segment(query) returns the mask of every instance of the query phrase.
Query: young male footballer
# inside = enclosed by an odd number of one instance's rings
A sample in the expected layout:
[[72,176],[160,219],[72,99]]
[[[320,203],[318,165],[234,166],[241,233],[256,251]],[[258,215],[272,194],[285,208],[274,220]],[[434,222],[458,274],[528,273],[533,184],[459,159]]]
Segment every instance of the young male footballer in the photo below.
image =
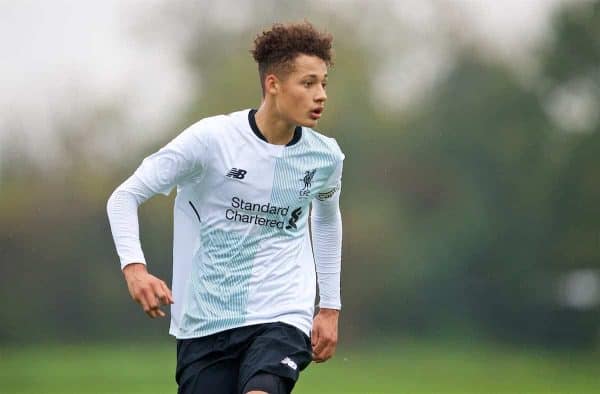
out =
[[[336,349],[340,300],[340,269],[342,228],[339,204],[343,155],[336,141],[313,130],[323,113],[326,100],[327,73],[331,62],[332,37],[316,30],[310,23],[276,25],[256,37],[251,53],[258,64],[263,97],[259,107],[203,119],[192,125],[161,149],[144,160],[134,174],[116,189],[108,201],[107,210],[116,247],[130,294],[151,318],[166,316],[160,305],[172,304],[170,333],[177,338],[176,380],[180,394],[291,393],[301,371],[312,361],[323,362],[332,357]],[[157,193],[168,195],[175,185],[173,265],[172,293],[164,282],[148,272],[140,243],[137,210],[139,205]],[[319,312],[313,315],[317,281],[320,289]]]

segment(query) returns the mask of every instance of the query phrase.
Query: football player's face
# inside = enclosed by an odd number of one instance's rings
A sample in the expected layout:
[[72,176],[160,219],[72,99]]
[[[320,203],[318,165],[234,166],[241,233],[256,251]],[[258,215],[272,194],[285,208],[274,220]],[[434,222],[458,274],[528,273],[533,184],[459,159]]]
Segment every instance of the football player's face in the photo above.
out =
[[282,79],[278,80],[276,88],[276,103],[279,115],[292,125],[299,125],[309,127],[314,127],[322,115],[327,97],[326,93],[327,77],[327,64],[319,57],[301,54],[295,58],[292,70]]

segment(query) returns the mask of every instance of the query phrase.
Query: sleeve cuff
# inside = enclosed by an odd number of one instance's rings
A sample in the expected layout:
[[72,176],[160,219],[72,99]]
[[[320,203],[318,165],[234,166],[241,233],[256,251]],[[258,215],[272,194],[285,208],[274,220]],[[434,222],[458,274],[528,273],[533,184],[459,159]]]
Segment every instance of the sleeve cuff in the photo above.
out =
[[146,265],[148,265],[143,257],[141,259],[137,258],[138,259],[133,259],[121,260],[121,270],[122,270],[128,265],[136,263],[140,263]]
[[319,304],[319,308],[322,309],[330,309],[341,310],[341,304],[339,303],[324,302],[320,302]]

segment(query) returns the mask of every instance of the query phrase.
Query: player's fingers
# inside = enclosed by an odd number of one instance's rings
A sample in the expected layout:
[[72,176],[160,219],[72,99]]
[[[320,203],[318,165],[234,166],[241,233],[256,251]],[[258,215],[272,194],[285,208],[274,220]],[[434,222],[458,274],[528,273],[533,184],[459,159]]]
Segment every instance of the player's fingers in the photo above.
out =
[[326,361],[327,359],[326,357],[320,354],[314,354],[313,357],[313,361],[317,363],[320,363]]
[[319,340],[319,330],[317,327],[313,326],[311,333],[311,344],[313,348],[316,346]]
[[157,307],[148,309],[147,315],[152,318],[160,317],[164,317],[165,315],[165,313],[157,306]]
[[146,297],[145,291],[142,289],[138,289],[135,293],[134,297],[133,297],[136,302],[141,305],[145,312],[149,308],[148,301]]
[[324,348],[325,348],[326,344],[326,343],[321,336],[313,348],[313,353],[317,358],[321,358],[322,353]]
[[166,315],[160,308],[161,304],[168,304],[168,295],[164,290],[162,286],[162,281],[158,281],[152,286],[152,290],[146,293],[149,305],[149,316],[153,318],[160,317],[165,317]]
[[157,317],[156,316],[156,310],[148,307],[149,308],[145,308],[144,311],[148,317],[153,318]]
[[156,281],[158,282],[153,283],[152,288],[154,295],[157,300],[159,304],[156,306],[158,307],[161,305],[166,305],[169,303],[168,298],[168,296],[163,287],[161,281]]
[[140,305],[145,313],[148,313],[150,309],[146,300],[142,295],[141,295],[137,297],[136,300]]
[[322,352],[321,356],[324,360],[324,361],[329,359],[332,358],[335,352],[335,347],[336,349],[335,343],[332,341],[331,340]]
[[159,301],[162,294],[162,292],[161,291],[156,289],[155,286],[151,286],[148,290],[144,292],[147,301],[150,308],[151,309],[157,309],[160,305],[160,301]]
[[164,281],[161,281],[161,287],[162,287],[167,299],[167,302],[164,304],[174,304],[174,302],[171,291],[168,287]]
[[156,311],[158,309],[159,305],[157,298],[152,289],[145,289],[142,293],[141,297],[142,301],[142,305],[145,313],[149,316],[153,318],[157,316]]
[[320,363],[326,361],[332,357],[332,356],[333,355],[326,350],[317,355],[314,355],[313,357],[313,361],[317,362],[315,363]]
[[320,362],[325,361],[333,356],[337,343],[336,338],[324,335],[321,335],[320,340],[318,344],[314,349],[314,353],[316,358]]

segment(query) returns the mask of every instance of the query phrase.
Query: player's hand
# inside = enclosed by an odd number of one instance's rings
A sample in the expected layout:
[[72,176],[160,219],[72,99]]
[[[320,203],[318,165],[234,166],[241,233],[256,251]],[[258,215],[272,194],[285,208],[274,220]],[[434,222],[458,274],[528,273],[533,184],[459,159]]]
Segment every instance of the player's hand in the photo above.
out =
[[161,305],[168,305],[174,303],[171,292],[165,282],[154,276],[148,273],[145,264],[139,263],[132,263],[124,267],[123,271],[130,295],[135,301],[141,305],[145,313],[151,318],[164,317],[165,313],[160,308]]
[[323,362],[331,358],[335,353],[338,337],[338,324],[339,310],[331,309],[320,309],[320,310],[314,319],[311,335],[311,341],[313,353],[313,360],[318,363]]

